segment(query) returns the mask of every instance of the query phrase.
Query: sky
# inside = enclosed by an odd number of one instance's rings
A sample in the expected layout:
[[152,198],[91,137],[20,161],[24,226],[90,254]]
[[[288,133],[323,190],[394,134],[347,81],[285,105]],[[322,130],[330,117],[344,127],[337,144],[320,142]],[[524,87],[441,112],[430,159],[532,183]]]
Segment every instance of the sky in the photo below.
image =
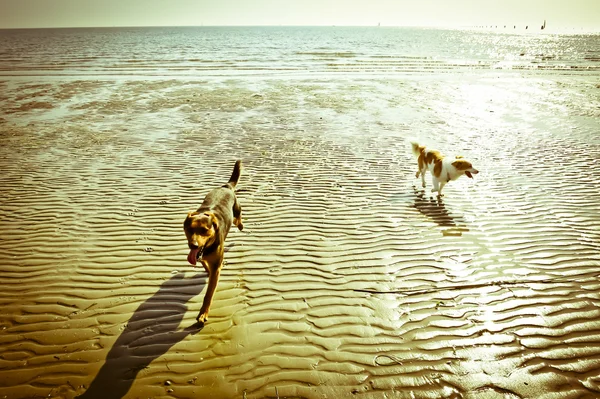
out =
[[143,26],[286,25],[364,26],[445,26],[450,27],[519,25],[540,26],[546,18],[548,28],[587,30],[600,31],[600,0],[0,0],[0,29],[14,28],[66,27]]

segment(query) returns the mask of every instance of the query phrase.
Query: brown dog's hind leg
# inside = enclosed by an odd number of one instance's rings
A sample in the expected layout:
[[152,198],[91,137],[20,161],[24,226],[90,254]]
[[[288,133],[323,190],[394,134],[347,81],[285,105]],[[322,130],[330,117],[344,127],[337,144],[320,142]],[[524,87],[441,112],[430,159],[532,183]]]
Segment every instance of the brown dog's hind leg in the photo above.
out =
[[238,228],[241,232],[243,230],[242,215],[242,211],[241,207],[237,201],[237,198],[236,200],[233,207],[233,212],[234,218],[233,222]]

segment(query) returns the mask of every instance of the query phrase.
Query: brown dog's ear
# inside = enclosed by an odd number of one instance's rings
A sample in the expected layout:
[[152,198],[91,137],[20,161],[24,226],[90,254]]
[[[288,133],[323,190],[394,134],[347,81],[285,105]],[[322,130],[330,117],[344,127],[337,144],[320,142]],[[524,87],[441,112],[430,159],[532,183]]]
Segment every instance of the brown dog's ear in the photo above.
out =
[[184,221],[184,229],[188,228],[191,225],[193,216],[197,215],[197,212],[190,211]]
[[204,215],[208,216],[210,219],[212,226],[213,227],[215,231],[217,231],[219,227],[219,223],[218,220],[213,212],[205,212]]
[[218,220],[214,214],[212,214],[211,218],[214,230],[217,231],[218,231],[219,227],[219,223]]

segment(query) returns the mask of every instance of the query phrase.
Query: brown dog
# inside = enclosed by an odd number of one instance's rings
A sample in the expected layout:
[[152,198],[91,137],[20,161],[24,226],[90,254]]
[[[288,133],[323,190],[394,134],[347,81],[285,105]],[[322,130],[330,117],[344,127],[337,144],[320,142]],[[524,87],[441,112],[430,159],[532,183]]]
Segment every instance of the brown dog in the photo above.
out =
[[206,323],[209,311],[218,282],[223,262],[225,240],[232,224],[236,225],[241,232],[243,228],[241,210],[234,191],[241,174],[241,161],[237,160],[233,172],[228,183],[221,187],[210,191],[197,211],[189,213],[184,222],[184,229],[190,250],[187,260],[190,264],[195,265],[199,259],[208,274],[208,285],[202,306],[196,320],[201,323]]

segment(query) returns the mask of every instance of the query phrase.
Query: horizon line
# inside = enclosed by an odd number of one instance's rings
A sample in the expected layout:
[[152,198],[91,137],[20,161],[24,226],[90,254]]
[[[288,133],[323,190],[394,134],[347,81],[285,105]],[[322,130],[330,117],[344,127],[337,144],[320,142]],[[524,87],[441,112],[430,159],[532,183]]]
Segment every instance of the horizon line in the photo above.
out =
[[[209,28],[216,27],[227,27],[231,28],[240,27],[297,27],[319,27],[324,28],[329,27],[333,28],[338,27],[363,28],[373,27],[378,28],[411,28],[434,29],[471,29],[494,30],[507,30],[514,31],[514,28],[528,30],[532,32],[539,31],[545,31],[547,28],[543,30],[538,28],[537,25],[513,24],[467,25],[427,25],[417,24],[413,25],[409,24],[395,25],[366,24],[358,25],[354,24],[342,25],[335,24],[301,25],[293,25],[281,24],[277,25],[271,24],[230,24],[170,25],[111,25],[89,26],[50,26],[28,27],[0,27],[0,31],[5,30],[25,30],[48,29],[100,29],[123,28],[198,28],[205,27]],[[552,31],[575,31],[600,32],[600,27],[595,28],[581,27],[559,27],[550,29]]]

